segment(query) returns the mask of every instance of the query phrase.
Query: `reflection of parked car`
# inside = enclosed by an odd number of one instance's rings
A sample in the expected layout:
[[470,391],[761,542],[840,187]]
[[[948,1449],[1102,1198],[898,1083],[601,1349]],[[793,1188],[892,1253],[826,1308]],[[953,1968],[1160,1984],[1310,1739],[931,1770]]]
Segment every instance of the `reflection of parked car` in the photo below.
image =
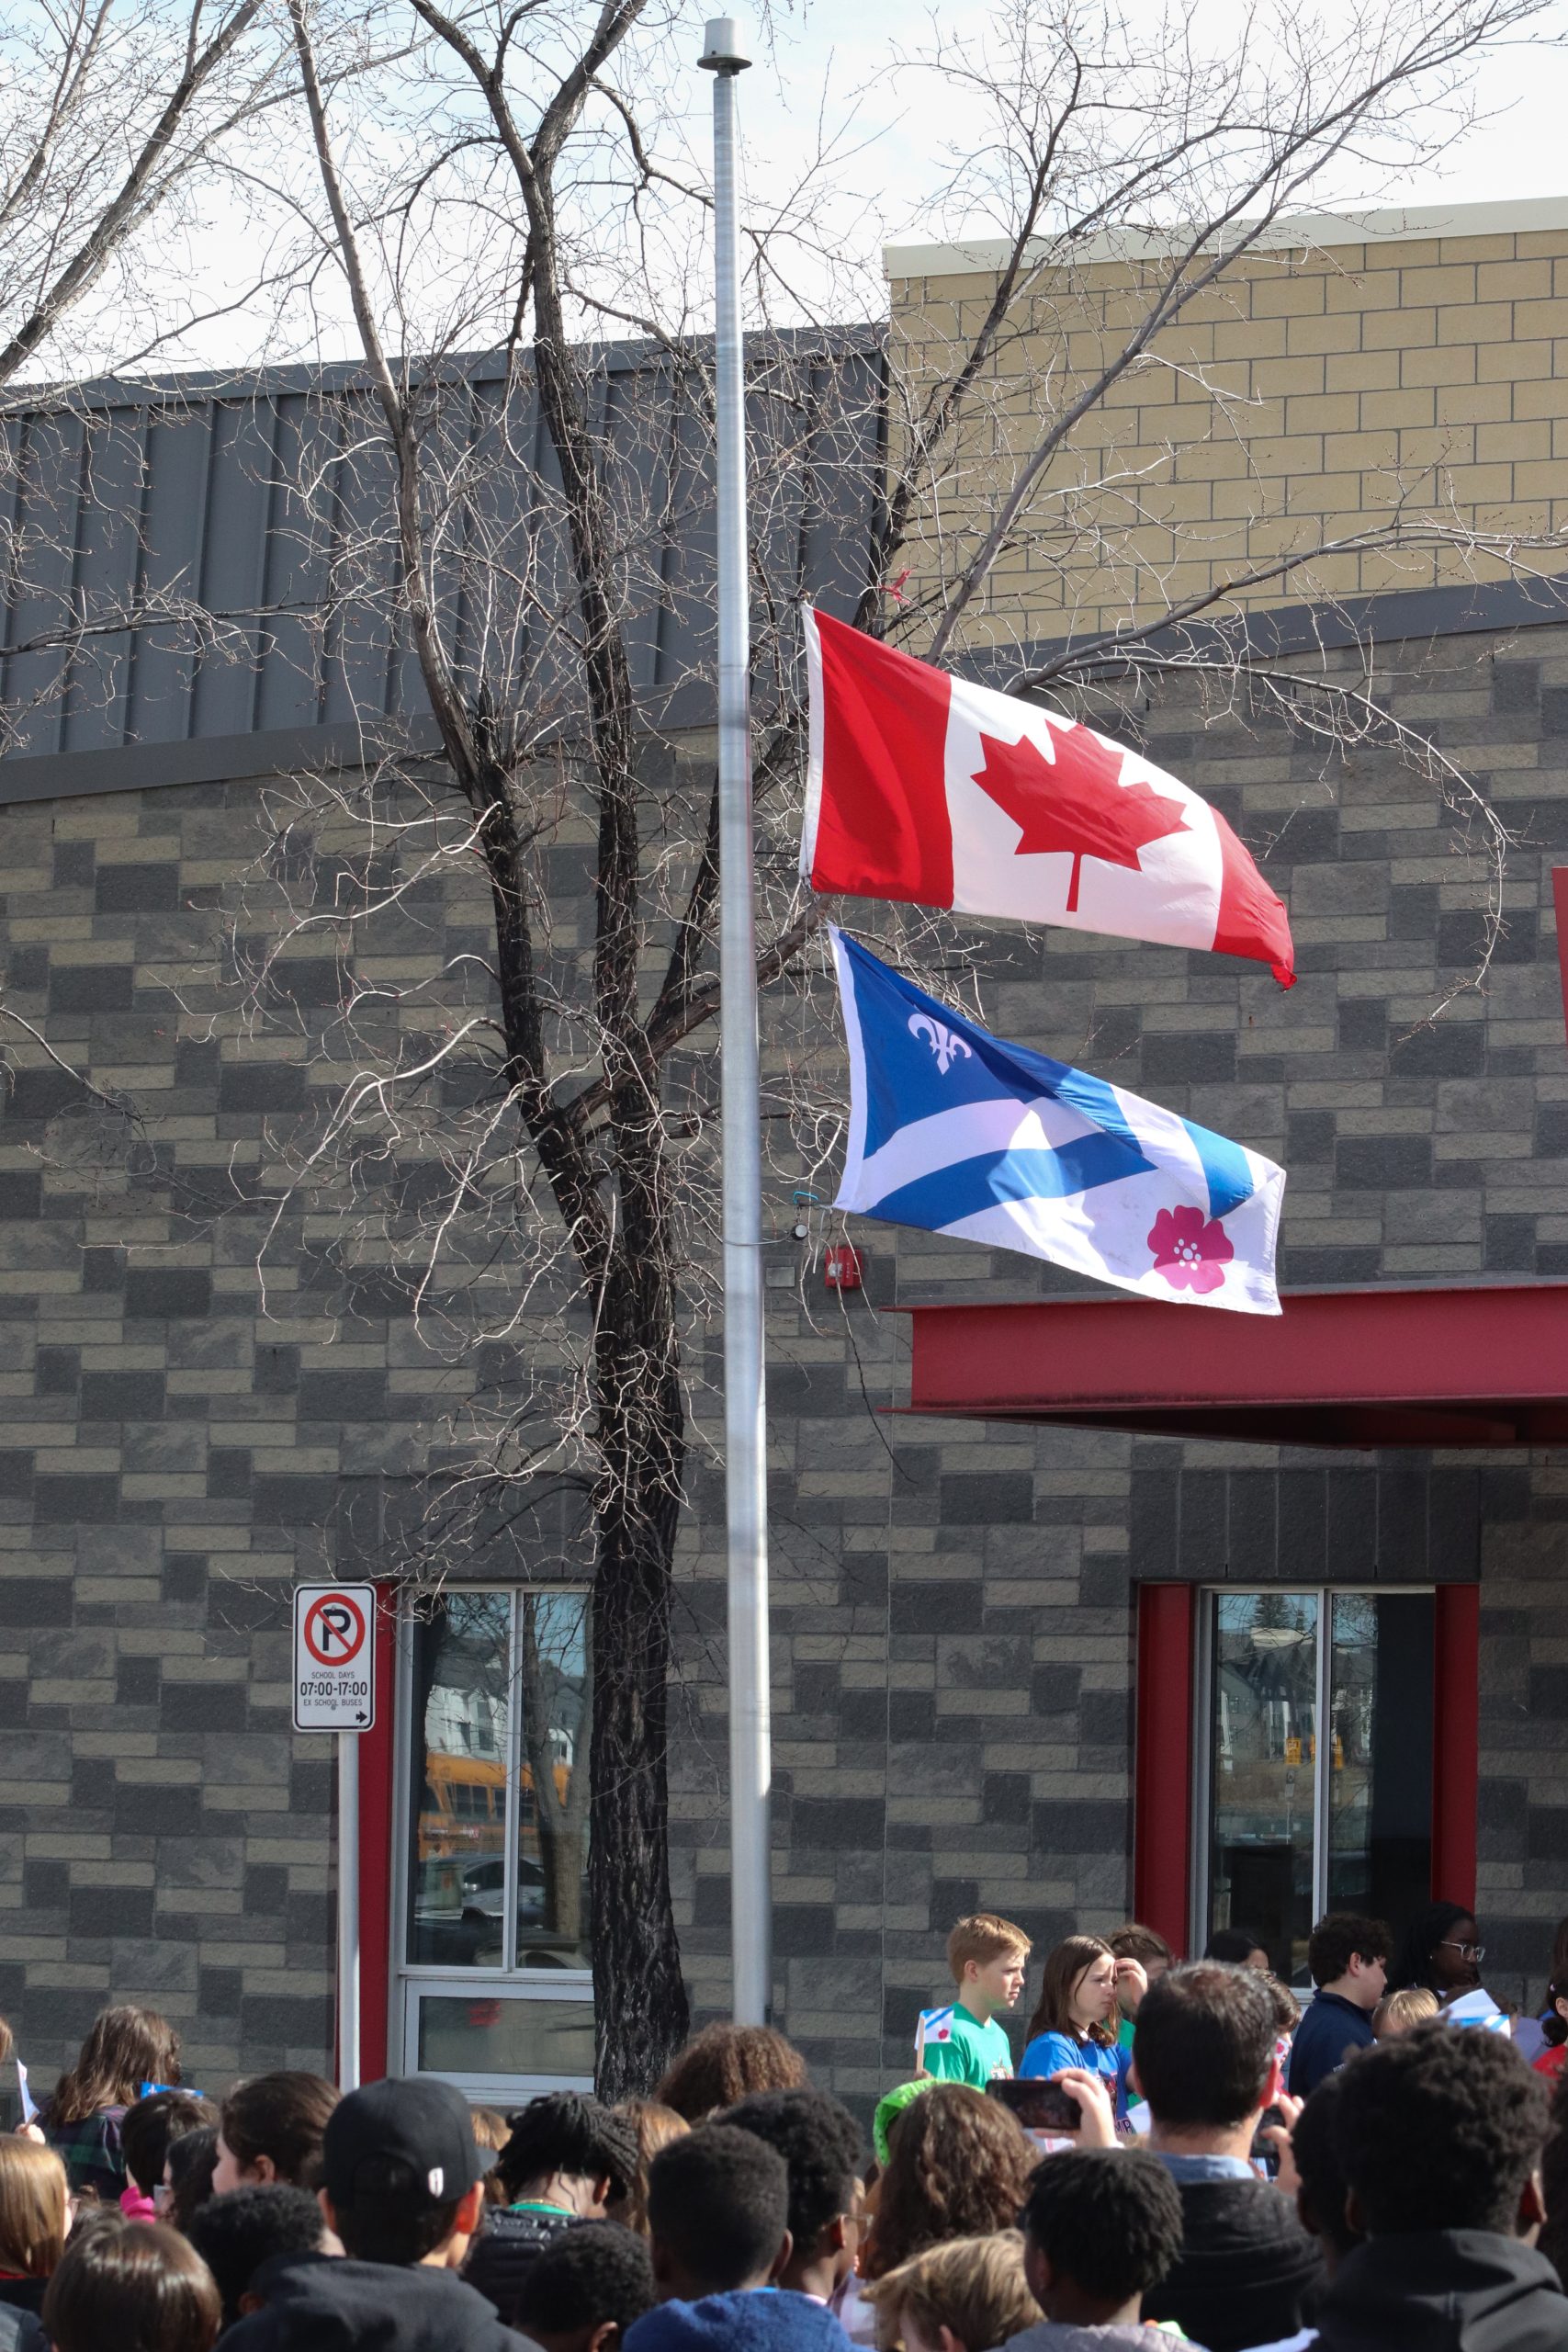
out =
[[[505,1856],[494,1854],[465,1863],[460,1857],[432,1857],[422,1863],[414,1921],[415,1962],[463,1967],[499,1964],[502,1955],[502,1926],[505,1883]],[[517,1860],[516,1930],[519,1946],[547,1929],[550,1905],[547,1878],[539,1862],[520,1855]]]
[[[464,1914],[477,1913],[492,1921],[499,1921],[502,1913],[505,1871],[504,1857],[495,1856],[470,1864],[461,1871],[461,1908]],[[520,1855],[517,1863],[517,1917],[520,1930],[541,1924],[547,1916],[548,1889],[545,1871],[537,1862]]]

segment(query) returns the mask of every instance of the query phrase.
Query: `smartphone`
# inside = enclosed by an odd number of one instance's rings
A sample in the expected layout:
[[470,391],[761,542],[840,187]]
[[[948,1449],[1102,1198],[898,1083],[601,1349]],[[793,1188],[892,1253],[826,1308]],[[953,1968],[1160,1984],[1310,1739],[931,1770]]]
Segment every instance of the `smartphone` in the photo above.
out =
[[1280,2153],[1277,2144],[1263,2135],[1269,2129],[1281,2125],[1287,2120],[1280,2106],[1272,2105],[1261,2112],[1250,2152],[1251,2159],[1256,2165],[1261,2165],[1269,2178],[1276,2177],[1280,2170]]
[[1026,2131],[1057,2133],[1077,2131],[1082,2120],[1081,2103],[1063,2086],[1043,2078],[994,2078],[987,2086],[988,2094],[1009,2108]]

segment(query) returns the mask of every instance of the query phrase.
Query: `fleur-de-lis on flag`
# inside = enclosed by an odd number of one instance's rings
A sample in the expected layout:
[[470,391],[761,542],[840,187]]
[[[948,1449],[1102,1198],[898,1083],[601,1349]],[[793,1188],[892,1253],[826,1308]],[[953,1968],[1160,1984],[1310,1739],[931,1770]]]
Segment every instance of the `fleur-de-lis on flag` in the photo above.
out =
[[945,1024],[924,1014],[918,1014],[908,1019],[908,1027],[911,1035],[926,1037],[936,1057],[939,1071],[943,1077],[957,1057],[973,1057],[973,1049],[964,1038],[952,1032]]

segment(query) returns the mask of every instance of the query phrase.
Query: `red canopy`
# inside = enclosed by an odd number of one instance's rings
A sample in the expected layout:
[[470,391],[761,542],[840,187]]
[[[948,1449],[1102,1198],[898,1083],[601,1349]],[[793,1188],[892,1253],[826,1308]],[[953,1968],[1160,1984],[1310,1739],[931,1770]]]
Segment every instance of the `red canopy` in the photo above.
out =
[[1287,1293],[1280,1317],[1231,1314],[1134,1299],[914,1306],[909,1412],[1310,1445],[1363,1447],[1520,1447],[1568,1443],[1568,1283],[1547,1281]]

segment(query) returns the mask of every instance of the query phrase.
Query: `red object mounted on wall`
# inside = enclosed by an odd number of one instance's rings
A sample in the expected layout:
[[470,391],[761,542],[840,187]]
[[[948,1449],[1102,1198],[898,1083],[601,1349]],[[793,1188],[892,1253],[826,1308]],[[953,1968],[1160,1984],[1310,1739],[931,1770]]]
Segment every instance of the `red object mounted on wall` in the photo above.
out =
[[840,1244],[828,1247],[824,1260],[824,1279],[826,1286],[841,1292],[862,1289],[862,1265],[858,1251],[850,1244]]

